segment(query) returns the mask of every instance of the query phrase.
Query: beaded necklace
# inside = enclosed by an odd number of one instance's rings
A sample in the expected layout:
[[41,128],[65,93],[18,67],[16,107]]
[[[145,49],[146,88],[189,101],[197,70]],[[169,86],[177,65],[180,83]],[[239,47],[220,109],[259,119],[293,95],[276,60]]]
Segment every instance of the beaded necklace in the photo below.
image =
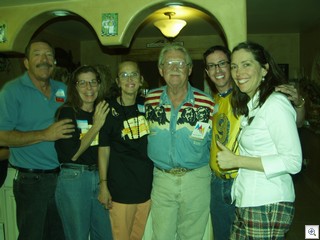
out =
[[[127,117],[125,107],[124,109],[124,104],[122,98],[122,96],[120,96],[120,103],[122,110],[124,114],[125,120],[127,123],[133,140],[134,138],[135,140],[133,133],[133,132],[130,125]],[[137,115],[136,116],[134,119],[134,122],[138,123],[137,124],[138,137],[137,139],[141,138],[140,137],[139,121],[139,115],[137,109],[136,111]]]
[[226,91],[222,93],[218,93],[218,96],[222,97],[226,97],[228,95],[232,92],[233,88],[232,87],[230,88]]

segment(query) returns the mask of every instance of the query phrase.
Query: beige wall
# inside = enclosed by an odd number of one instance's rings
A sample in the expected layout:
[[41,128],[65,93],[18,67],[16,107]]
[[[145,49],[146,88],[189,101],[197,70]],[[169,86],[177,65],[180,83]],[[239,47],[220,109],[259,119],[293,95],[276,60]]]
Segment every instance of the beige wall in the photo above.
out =
[[[43,25],[57,17],[53,16],[52,11],[57,10],[65,10],[79,16],[90,25],[97,35],[98,42],[83,42],[75,36],[75,39],[65,39],[64,36],[53,36],[44,30],[39,34],[45,36],[55,44],[55,47],[59,47],[72,52],[75,63],[80,62],[83,64],[95,64],[100,63],[109,65],[114,72],[121,57],[111,49],[104,46],[118,46],[129,47],[133,38],[134,34],[140,25],[154,12],[160,9],[167,7],[168,0],[156,0],[152,1],[146,0],[89,0],[77,0],[55,1],[42,2],[30,0],[25,5],[0,7],[0,23],[5,23],[7,27],[7,41],[0,44],[0,52],[12,52],[23,53],[25,47],[31,38]],[[221,27],[221,31],[225,42],[232,47],[238,42],[246,39],[246,0],[203,0],[191,1],[185,0],[182,5],[193,8],[205,13],[209,17],[214,18]],[[102,14],[109,12],[118,13],[119,17],[118,22],[118,36],[101,36],[101,22]],[[185,41],[185,46],[189,48],[195,58],[200,59],[203,51],[209,44],[207,40],[202,46],[198,46],[199,41],[194,37]],[[150,54],[148,50],[141,49],[139,45],[143,40],[132,43],[138,45],[133,51],[128,53],[131,57],[135,56],[141,59],[142,53],[156,58],[157,54]],[[12,78],[14,74],[0,73],[3,77],[2,82]],[[120,55],[124,55],[129,50],[121,50]],[[197,43],[197,47],[195,48],[193,43]]]
[[[89,0],[78,0],[60,1],[56,2],[52,1],[43,3],[39,2],[32,4],[32,0],[30,0],[28,6],[24,5],[12,7],[0,7],[0,22],[6,23],[7,27],[7,37],[8,41],[4,43],[0,43],[0,52],[11,51],[22,52],[25,46],[36,30],[48,21],[56,18],[51,12],[55,10],[65,10],[81,17],[91,25],[97,36],[101,44],[105,46],[120,46],[129,47],[134,34],[138,28],[148,16],[156,10],[167,7],[168,1],[162,0],[153,0],[155,1],[143,0],[136,1],[128,0],[124,0],[120,1],[116,0]],[[236,42],[241,41],[246,39],[246,0],[210,0],[199,0],[197,1],[183,1],[183,5],[204,11],[211,17],[216,19],[222,30],[229,45],[234,46]],[[102,14],[108,12],[118,13],[118,35],[114,36],[101,36],[101,21]],[[28,14],[25,13],[28,8]]]
[[289,64],[289,79],[297,78],[297,73],[300,69],[300,34],[256,34],[248,35],[248,40],[254,41],[262,45],[271,53],[275,60],[279,64]]
[[[33,4],[28,10],[28,14],[24,14],[26,6],[6,8],[0,8],[0,21],[8,24],[8,43],[0,44],[0,53],[9,50],[22,50],[26,44],[19,44],[23,39],[26,43],[36,30],[50,18],[46,12],[50,10],[59,9],[73,10],[76,14],[82,14],[89,23],[95,23],[91,26],[97,31],[98,41],[81,41],[77,39],[66,39],[61,36],[52,36],[46,30],[41,33],[53,40],[56,46],[72,52],[74,63],[89,64],[105,64],[111,67],[114,77],[118,62],[123,58],[128,57],[143,61],[156,61],[160,49],[146,48],[146,44],[160,39],[152,38],[142,38],[134,39],[131,43],[130,49],[124,49],[118,52],[108,46],[101,44],[101,40],[108,45],[116,42],[126,44],[124,38],[131,39],[139,24],[152,12],[164,7],[165,1],[158,0],[150,2],[146,0],[134,1],[130,0],[124,1],[109,0],[107,5],[105,0],[94,0],[90,1],[80,0],[52,2],[45,4]],[[316,53],[320,51],[320,27],[302,33],[284,34],[259,34],[249,35],[248,39],[264,45],[272,54],[277,62],[289,64],[289,78],[295,78],[303,70],[307,76],[310,76],[312,63]],[[218,0],[213,1],[199,0],[196,5],[190,1],[184,1],[191,7],[196,7],[200,11],[204,9],[209,10],[209,14],[220,20],[225,32],[230,34],[221,37],[217,35],[211,36],[178,37],[175,41],[183,41],[185,47],[191,52],[193,59],[201,59],[203,51],[212,45],[228,43],[231,48],[241,41],[246,39],[246,20],[242,18],[234,25],[228,15],[223,16],[225,12],[234,12],[240,9],[240,15],[245,14],[245,8],[242,1],[234,0],[230,1]],[[118,12],[124,16],[119,19],[119,33],[118,40],[99,36],[100,28],[100,17],[102,12]],[[0,72],[0,86],[6,81],[21,73],[25,69],[15,57],[12,61],[13,66],[9,72]],[[126,3],[125,13],[122,6]],[[233,15],[239,16],[239,12]],[[224,10],[229,7],[228,11]]]

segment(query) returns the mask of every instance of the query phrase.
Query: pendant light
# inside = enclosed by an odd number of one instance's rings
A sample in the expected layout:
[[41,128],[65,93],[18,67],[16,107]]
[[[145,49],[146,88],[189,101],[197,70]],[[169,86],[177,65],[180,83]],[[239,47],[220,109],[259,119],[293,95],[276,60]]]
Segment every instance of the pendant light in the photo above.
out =
[[183,27],[187,24],[186,21],[178,19],[174,19],[170,18],[174,15],[175,15],[175,12],[166,12],[163,14],[169,17],[169,19],[161,20],[154,22],[154,26],[158,28],[166,38],[175,38],[180,32]]

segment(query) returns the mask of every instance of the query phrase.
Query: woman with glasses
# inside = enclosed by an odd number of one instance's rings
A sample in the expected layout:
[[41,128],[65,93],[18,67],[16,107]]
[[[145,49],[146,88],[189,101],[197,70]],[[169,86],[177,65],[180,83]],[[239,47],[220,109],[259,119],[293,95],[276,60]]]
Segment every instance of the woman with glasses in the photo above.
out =
[[106,94],[102,91],[104,82],[101,82],[99,75],[95,68],[91,66],[81,66],[73,72],[72,77],[68,83],[67,102],[58,110],[56,115],[58,120],[68,118],[73,120],[73,124],[77,127],[71,138],[58,140],[55,144],[56,149],[61,166],[61,171],[58,178],[56,193],[56,199],[58,208],[62,221],[66,238],[68,240],[87,240],[89,236],[91,240],[112,240],[109,212],[98,201],[99,178],[98,171],[98,138],[99,132],[104,123],[109,111],[108,104],[103,99]]
[[146,223],[150,208],[150,198],[153,175],[153,165],[147,154],[147,138],[149,131],[148,125],[145,119],[144,99],[140,96],[139,92],[144,80],[141,74],[137,63],[132,61],[125,61],[119,64],[118,71],[112,98],[109,101],[110,113],[107,117],[105,123],[100,132],[99,139],[99,166],[100,184],[99,201],[107,208],[109,208],[113,235],[114,240],[141,240],[143,236]]

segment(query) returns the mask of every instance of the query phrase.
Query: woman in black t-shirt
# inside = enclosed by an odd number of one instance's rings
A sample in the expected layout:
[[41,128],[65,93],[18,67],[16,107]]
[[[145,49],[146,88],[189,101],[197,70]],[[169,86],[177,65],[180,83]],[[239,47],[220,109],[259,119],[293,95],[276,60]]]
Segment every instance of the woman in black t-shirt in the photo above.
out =
[[91,240],[112,240],[109,213],[98,201],[97,197],[99,186],[98,165],[98,133],[102,126],[109,111],[108,104],[100,99],[102,84],[99,75],[94,67],[90,66],[82,66],[75,70],[68,84],[67,101],[57,112],[57,119],[69,118],[73,120],[73,124],[77,127],[71,138],[57,140],[55,146],[61,166],[61,170],[58,179],[56,191],[56,199],[59,212],[63,224],[65,235],[67,240],[88,239],[89,235]]
[[136,62],[128,61],[120,63],[116,80],[117,90],[115,96],[109,101],[110,113],[107,117],[105,123],[100,132],[99,139],[99,164],[100,186],[99,200],[106,207],[110,209],[110,214],[113,236],[115,240],[125,240],[142,239],[150,208],[150,197],[152,185],[153,173],[153,164],[147,155],[147,138],[149,131],[148,125],[145,118],[144,103],[144,99],[139,96],[139,90],[143,82],[143,78]]

